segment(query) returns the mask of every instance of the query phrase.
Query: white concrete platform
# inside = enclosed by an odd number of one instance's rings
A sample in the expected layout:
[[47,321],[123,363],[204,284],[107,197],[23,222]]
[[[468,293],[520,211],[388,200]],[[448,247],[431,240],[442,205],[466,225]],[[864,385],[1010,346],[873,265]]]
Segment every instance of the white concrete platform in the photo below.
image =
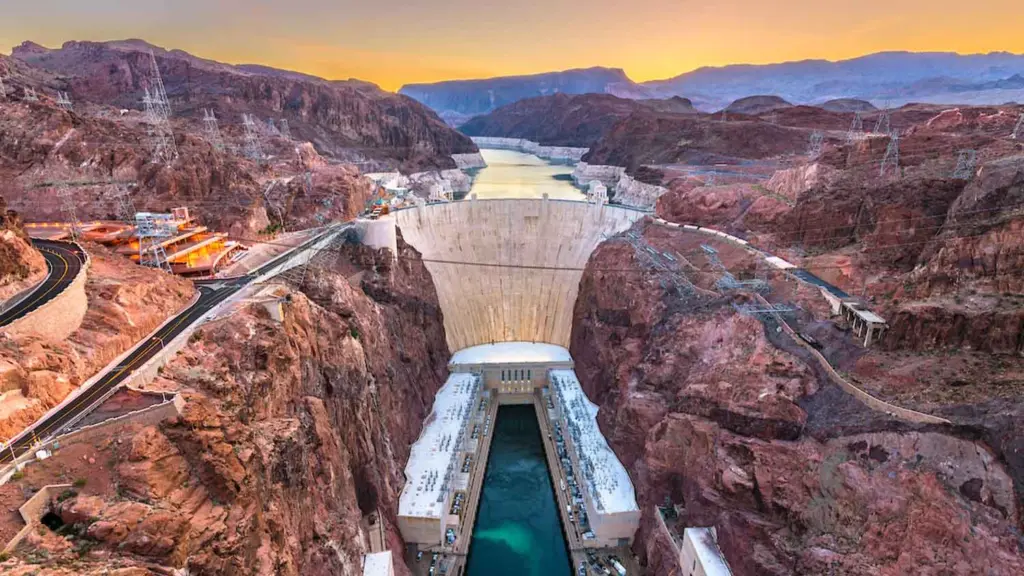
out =
[[547,364],[572,362],[571,355],[566,348],[552,344],[524,342],[504,342],[472,346],[458,351],[451,358],[449,365],[509,364]]

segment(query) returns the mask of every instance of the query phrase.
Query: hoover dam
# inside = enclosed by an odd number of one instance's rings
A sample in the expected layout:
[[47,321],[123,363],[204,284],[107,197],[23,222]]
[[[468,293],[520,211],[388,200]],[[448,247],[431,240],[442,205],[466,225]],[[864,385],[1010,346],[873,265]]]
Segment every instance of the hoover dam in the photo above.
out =
[[[415,572],[430,574],[556,573],[574,569],[597,549],[626,555],[641,518],[629,476],[604,439],[596,423],[597,409],[582,392],[568,349],[574,305],[586,261],[600,242],[631,227],[645,212],[607,204],[545,198],[470,199],[457,202],[427,204],[400,210],[377,221],[363,242],[390,247],[397,232],[421,253],[437,292],[451,356],[448,381],[438,393],[419,439],[412,447],[398,513],[399,528],[407,545],[431,555],[429,562],[410,561]],[[556,569],[569,558],[572,566]]]

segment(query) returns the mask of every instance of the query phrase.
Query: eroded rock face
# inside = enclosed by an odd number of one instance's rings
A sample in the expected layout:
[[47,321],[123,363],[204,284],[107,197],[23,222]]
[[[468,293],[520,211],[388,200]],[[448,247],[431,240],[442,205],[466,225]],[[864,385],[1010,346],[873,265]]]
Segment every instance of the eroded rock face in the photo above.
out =
[[69,42],[52,51],[35,45],[15,47],[12,57],[40,69],[64,76],[74,99],[137,110],[145,87],[151,87],[152,77],[149,50],[154,50],[168,96],[178,115],[201,120],[203,108],[214,109],[223,126],[240,124],[239,116],[242,112],[253,114],[260,120],[287,118],[291,133],[300,140],[312,142],[322,152],[343,160],[373,159],[407,172],[455,167],[450,154],[477,152],[471,140],[446,126],[432,111],[410,98],[384,91],[369,83],[358,81],[329,81],[307,75],[260,66],[233,66],[199,58],[179,50],[167,51],[140,41],[101,42]]
[[20,216],[16,212],[8,211],[5,198],[0,195],[0,304],[24,291],[32,288],[45,277],[47,266],[41,254],[32,247],[22,228]]
[[188,303],[196,290],[190,281],[150,268],[141,267],[99,245],[85,244],[92,259],[85,287],[88,304],[81,326],[64,341],[52,342],[33,336],[0,335],[0,391],[11,391],[0,403],[0,440],[8,440],[64,399],[74,389]]
[[[1024,568],[1015,531],[1020,521],[1013,481],[997,453],[980,441],[953,436],[950,430],[915,430],[870,411],[820,377],[769,328],[720,301],[693,307],[645,272],[629,282],[614,281],[609,271],[638,266],[628,243],[609,241],[595,251],[584,274],[575,312],[571,349],[581,381],[589,397],[600,405],[599,424],[613,449],[629,470],[645,517],[634,550],[647,562],[650,573],[667,575],[678,569],[670,542],[657,531],[652,508],[668,499],[684,507],[683,525],[717,527],[721,546],[735,574],[797,574],[1016,573]],[[656,249],[671,248],[659,237]]]
[[288,290],[283,323],[275,322],[261,305],[244,305],[230,316],[202,327],[184,350],[167,365],[153,387],[181,391],[187,401],[181,418],[114,437],[99,458],[111,458],[119,491],[96,497],[84,494],[55,503],[55,510],[66,522],[79,523],[84,541],[93,543],[96,551],[76,560],[83,573],[113,559],[135,566],[187,567],[193,574],[327,575],[361,573],[361,558],[367,547],[361,519],[379,509],[386,527],[387,546],[394,551],[397,574],[409,574],[401,559],[403,546],[394,521],[410,448],[445,376],[448,357],[439,306],[428,274],[416,252],[400,241],[401,259],[360,246],[345,246],[335,263],[307,275],[303,288]]

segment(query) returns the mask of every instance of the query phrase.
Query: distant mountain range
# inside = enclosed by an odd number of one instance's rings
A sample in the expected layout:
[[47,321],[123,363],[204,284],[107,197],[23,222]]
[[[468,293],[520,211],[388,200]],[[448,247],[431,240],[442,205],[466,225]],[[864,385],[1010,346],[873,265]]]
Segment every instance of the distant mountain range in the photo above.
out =
[[473,117],[522,99],[561,92],[566,94],[605,93],[632,99],[683,97],[690,99],[699,110],[710,111],[722,109],[734,100],[752,95],[775,95],[793,103],[816,104],[835,99],[854,98],[870,101],[877,106],[888,104],[896,106],[911,102],[979,104],[998,104],[1010,101],[1024,101],[1024,56],[1003,52],[970,55],[942,52],[882,52],[842,61],[810,60],[764,65],[736,65],[702,68],[667,79],[635,83],[620,69],[598,67],[532,75],[408,85],[398,91],[434,109],[448,122],[458,125]]

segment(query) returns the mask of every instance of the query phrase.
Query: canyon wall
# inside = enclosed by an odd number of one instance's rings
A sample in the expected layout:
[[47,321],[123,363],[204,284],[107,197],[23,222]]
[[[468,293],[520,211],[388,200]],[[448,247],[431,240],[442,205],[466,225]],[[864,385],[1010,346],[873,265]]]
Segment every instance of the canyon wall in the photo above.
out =
[[281,288],[283,317],[276,321],[261,303],[242,303],[232,312],[199,328],[182,351],[166,365],[149,389],[180,392],[185,402],[180,416],[152,426],[131,426],[118,434],[61,448],[50,459],[25,469],[23,478],[0,488],[0,497],[48,484],[58,475],[89,475],[74,491],[51,500],[48,507],[65,523],[64,535],[34,530],[16,551],[15,570],[26,565],[50,575],[68,568],[72,574],[95,574],[113,567],[166,574],[290,576],[358,575],[369,542],[363,521],[369,513],[380,512],[386,547],[393,551],[397,576],[408,576],[395,519],[409,450],[446,375],[450,354],[444,342],[441,312],[427,271],[415,250],[399,240],[399,257],[352,243],[339,248],[335,259],[309,271],[301,287]]
[[[772,322],[736,313],[727,295],[697,301],[642,266],[632,245],[613,239],[596,248],[583,275],[574,313],[570,350],[587,397],[599,405],[599,427],[630,473],[644,517],[634,548],[651,574],[686,573],[666,539],[657,536],[653,508],[668,500],[681,507],[682,526],[716,526],[723,552],[736,576],[929,573],[1010,574],[1024,570],[1017,529],[1021,520],[1015,482],[1020,473],[1006,462],[1016,461],[1013,432],[995,443],[979,440],[980,430],[903,424],[868,408],[841,391],[822,374],[803,350]],[[654,250],[675,252],[698,264],[685,275],[699,287],[713,286],[715,276],[700,272],[700,245],[708,239],[688,239],[687,232],[643,224],[637,227]],[[720,245],[722,259],[732,258]]]
[[406,240],[422,253],[434,282],[444,317],[448,345],[453,351],[479,344],[508,341],[535,341],[567,346],[572,324],[572,306],[575,301],[583,266],[594,249],[605,237],[622,231],[644,216],[641,212],[619,207],[581,202],[531,199],[504,199],[443,203],[402,210],[396,213],[397,224]]

